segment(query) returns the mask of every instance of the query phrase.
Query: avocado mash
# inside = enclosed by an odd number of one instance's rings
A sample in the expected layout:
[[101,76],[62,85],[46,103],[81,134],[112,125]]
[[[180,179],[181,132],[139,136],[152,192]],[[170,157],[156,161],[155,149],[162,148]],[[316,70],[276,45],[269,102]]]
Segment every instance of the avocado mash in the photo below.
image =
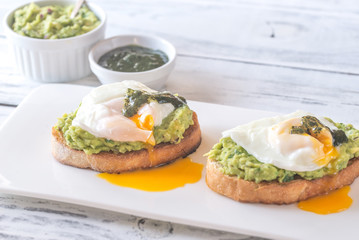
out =
[[[59,118],[56,128],[63,133],[67,145],[74,149],[82,150],[87,154],[95,154],[104,151],[110,151],[116,153],[124,153],[128,151],[133,151],[142,149],[146,147],[146,144],[142,142],[120,142],[96,137],[90,133],[76,126],[72,126],[72,120],[75,118],[77,111],[69,114],[64,114],[63,117]],[[161,125],[154,128],[154,136],[156,144],[168,142],[173,143],[179,143],[183,137],[183,134],[188,127],[194,124],[192,118],[192,112],[187,105],[184,105],[176,109],[163,120]]]
[[271,164],[260,163],[255,157],[250,154],[242,147],[238,145],[229,137],[223,138],[215,145],[210,152],[206,154],[209,158],[217,161],[221,166],[221,170],[224,174],[232,176],[237,176],[242,179],[250,181],[254,181],[257,183],[264,181],[270,181],[287,182],[299,178],[310,180],[323,177],[323,176],[336,173],[343,169],[347,166],[350,159],[355,157],[359,157],[359,130],[355,129],[351,124],[346,125],[341,123],[335,123],[333,122],[338,129],[344,131],[348,141],[341,144],[339,150],[339,157],[333,160],[326,166],[320,169],[314,171],[300,172],[291,171],[278,168]]
[[67,38],[81,35],[90,31],[97,27],[100,23],[100,22],[96,15],[85,6],[81,7],[77,15],[72,19],[70,19],[70,15],[74,6],[72,5],[64,7],[62,6],[50,6],[40,7],[33,3],[32,3],[16,11],[14,15],[14,22],[12,28],[16,33],[33,38],[48,39],[56,39]]

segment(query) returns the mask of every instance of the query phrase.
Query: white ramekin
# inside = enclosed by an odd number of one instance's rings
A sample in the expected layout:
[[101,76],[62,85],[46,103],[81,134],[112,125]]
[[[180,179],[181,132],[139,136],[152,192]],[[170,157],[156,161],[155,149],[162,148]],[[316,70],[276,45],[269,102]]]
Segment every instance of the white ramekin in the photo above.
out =
[[[89,32],[79,36],[62,39],[39,39],[23,36],[13,31],[11,27],[13,20],[14,12],[28,4],[24,4],[9,12],[5,16],[3,20],[3,25],[7,39],[13,52],[18,70],[28,79],[39,82],[66,82],[80,79],[91,73],[88,60],[88,55],[91,48],[95,43],[103,39],[105,34],[106,14],[101,8],[94,4],[89,3],[88,6],[94,12],[101,22],[97,28]],[[65,5],[74,4],[74,1],[68,1],[54,0],[52,1],[41,1],[33,2],[40,6],[55,5]]]
[[[89,55],[90,66],[92,71],[103,84],[118,82],[125,80],[135,80],[141,82],[149,87],[159,90],[163,88],[168,77],[175,65],[176,51],[173,45],[164,39],[158,37],[142,35],[119,35],[114,37],[101,41],[92,48]],[[167,54],[169,61],[162,66],[149,71],[137,72],[120,72],[107,69],[99,65],[98,62],[101,56],[114,49],[123,46],[130,45],[133,44],[157,50],[160,50]]]

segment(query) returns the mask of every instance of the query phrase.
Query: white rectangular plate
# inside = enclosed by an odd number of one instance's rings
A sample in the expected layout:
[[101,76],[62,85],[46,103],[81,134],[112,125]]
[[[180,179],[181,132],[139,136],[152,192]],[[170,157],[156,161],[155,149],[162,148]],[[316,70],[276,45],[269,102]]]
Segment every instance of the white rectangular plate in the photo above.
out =
[[[326,215],[319,215],[299,210],[295,204],[284,206],[239,203],[211,191],[205,184],[205,169],[201,181],[174,190],[163,192],[147,192],[113,185],[97,177],[97,173],[93,171],[80,169],[60,164],[51,155],[50,144],[51,127],[57,122],[57,118],[77,108],[83,96],[93,88],[79,86],[54,84],[41,86],[31,93],[19,106],[0,129],[0,191],[7,193],[54,200],[72,203],[94,207],[151,218],[202,227],[279,239],[357,239],[357,231],[356,227],[359,220],[359,181],[353,183],[350,195],[354,201],[350,209],[341,213]],[[198,102],[189,101],[190,107],[197,112],[202,131],[202,143],[196,152],[190,156],[195,161],[205,164],[206,159],[202,156],[220,139],[222,131],[253,120],[274,115],[274,113]]]

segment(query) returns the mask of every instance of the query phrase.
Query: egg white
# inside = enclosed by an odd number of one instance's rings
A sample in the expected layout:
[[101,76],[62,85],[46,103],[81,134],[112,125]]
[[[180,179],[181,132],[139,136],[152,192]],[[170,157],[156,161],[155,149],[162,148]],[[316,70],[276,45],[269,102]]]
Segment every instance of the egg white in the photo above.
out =
[[[313,171],[324,167],[314,161],[314,158],[322,154],[321,149],[313,146],[313,137],[303,135],[287,133],[283,134],[283,126],[288,126],[304,116],[308,115],[313,116],[313,114],[302,111],[297,111],[287,115],[263,119],[233,128],[222,133],[222,137],[231,137],[237,144],[241,146],[250,154],[257,158],[260,162],[272,164],[277,167],[283,169],[301,172],[306,171]],[[332,129],[335,126],[323,118],[317,117],[321,122]]]
[[[141,90],[153,93],[157,92],[136,81],[127,80],[118,83],[103,85],[91,91],[88,95],[84,97],[82,102],[72,123],[73,126],[77,126],[89,132],[94,136],[108,139],[116,141],[138,141],[145,142],[152,136],[152,130],[146,130],[138,128],[135,122],[123,115],[122,111],[124,107],[125,96],[128,88],[136,90]],[[161,124],[163,119],[169,115],[174,109],[173,105],[169,103],[161,104],[152,101],[151,103],[143,105],[138,112],[141,116],[141,118],[145,119],[147,115],[152,115],[155,127]]]

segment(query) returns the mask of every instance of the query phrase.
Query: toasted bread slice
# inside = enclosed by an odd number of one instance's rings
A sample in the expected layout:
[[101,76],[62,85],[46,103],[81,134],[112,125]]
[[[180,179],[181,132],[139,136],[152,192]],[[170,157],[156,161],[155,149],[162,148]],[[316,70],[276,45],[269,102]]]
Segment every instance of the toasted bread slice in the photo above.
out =
[[234,176],[229,176],[221,173],[219,164],[215,161],[208,158],[206,169],[206,184],[214,191],[237,201],[246,202],[272,204],[288,204],[304,200],[316,196],[328,193],[328,192],[350,184],[359,176],[359,158],[352,158],[349,162],[347,167],[336,174],[324,176],[324,177],[312,180],[297,179],[286,183],[281,183],[273,181],[271,182],[256,183],[253,181],[247,181]]
[[89,168],[100,172],[117,173],[153,167],[170,162],[178,158],[187,156],[188,155],[196,150],[200,144],[201,140],[201,132],[196,113],[193,113],[193,118],[194,124],[192,125],[186,130],[180,143],[176,144],[163,143],[156,145],[152,148],[116,154],[109,152],[101,152],[97,154],[89,155],[82,151],[70,148],[66,143],[61,132],[53,127],[52,130],[52,153],[56,160],[64,164],[80,168]]

